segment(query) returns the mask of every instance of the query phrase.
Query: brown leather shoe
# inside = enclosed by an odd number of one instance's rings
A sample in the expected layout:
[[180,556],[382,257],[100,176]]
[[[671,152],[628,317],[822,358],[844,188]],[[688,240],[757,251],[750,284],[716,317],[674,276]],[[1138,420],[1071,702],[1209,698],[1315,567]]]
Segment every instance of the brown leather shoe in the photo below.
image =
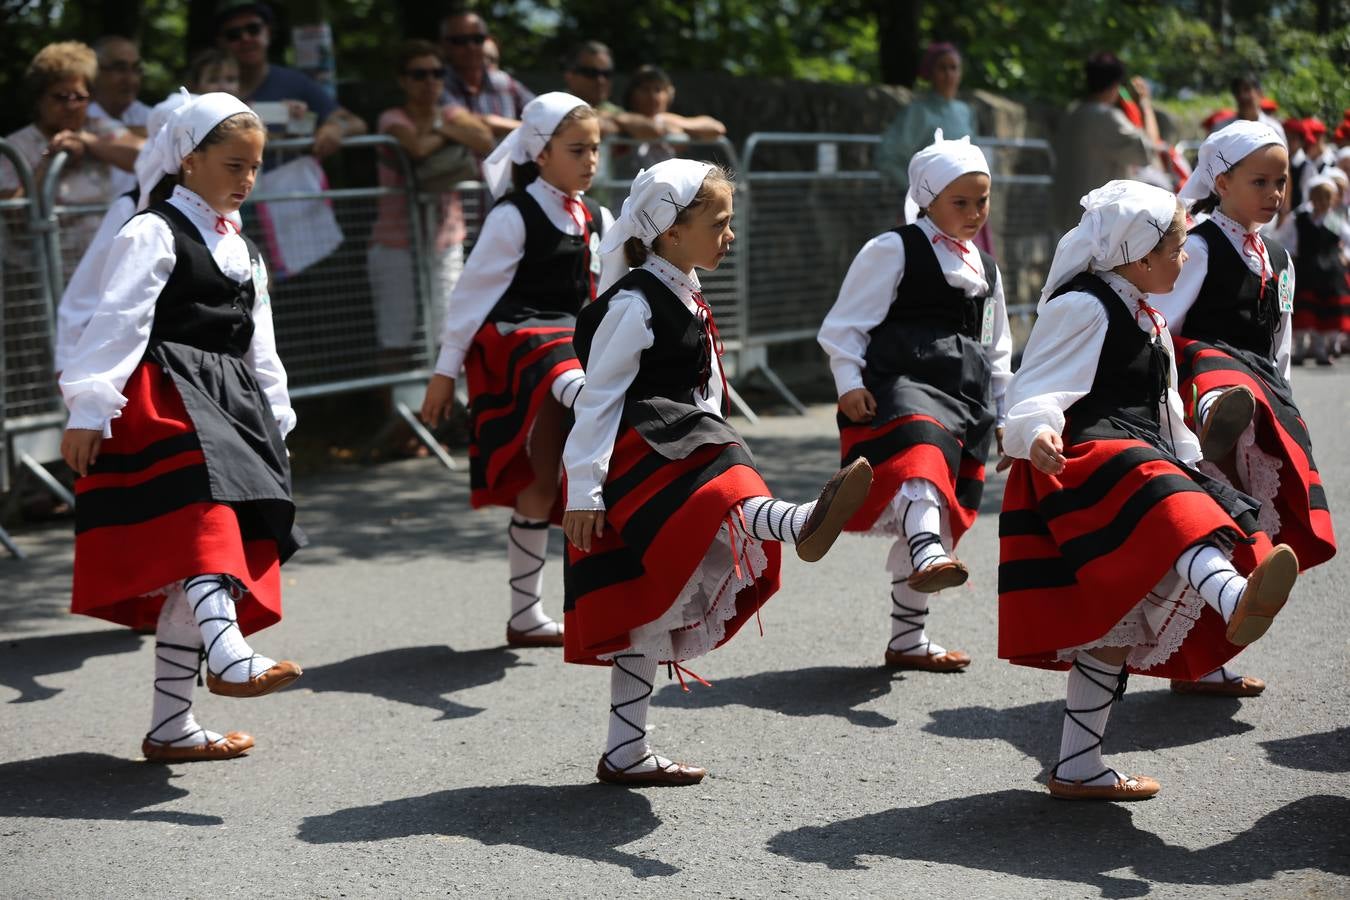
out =
[[205,683],[211,693],[227,697],[246,698],[261,696],[284,688],[300,677],[302,673],[301,667],[293,662],[284,660],[278,662],[266,671],[245,682],[227,682],[208,670]]
[[706,774],[706,770],[700,767],[674,762],[667,768],[641,771],[622,771],[611,769],[602,756],[597,766],[596,777],[604,783],[634,787],[643,786],[684,786],[700,783]]
[[1203,459],[1210,461],[1221,460],[1232,451],[1241,435],[1252,421],[1256,408],[1255,397],[1246,386],[1236,386],[1225,390],[1216,398],[1200,430],[1199,436]]
[[907,586],[920,593],[936,593],[946,589],[964,584],[969,578],[968,568],[958,560],[953,559],[947,562],[934,564],[910,575],[906,580]]
[[818,561],[827,553],[848,521],[865,500],[870,489],[872,478],[872,468],[865,458],[859,458],[837,472],[823,488],[807,521],[800,532],[796,547],[797,557],[808,562]]
[[1124,802],[1149,799],[1160,791],[1160,783],[1151,777],[1142,775],[1124,776],[1113,784],[1103,785],[1086,785],[1079,782],[1062,781],[1051,777],[1047,783],[1050,794],[1058,799]]
[[508,626],[506,633],[507,646],[524,648],[535,647],[564,647],[564,636],[562,632],[555,634],[540,633],[524,631],[516,631]]
[[184,746],[177,746],[153,741],[147,738],[142,742],[141,752],[148,762],[170,763],[224,760],[241,756],[254,746],[253,736],[240,732],[228,732],[219,742]]
[[1226,637],[1231,644],[1245,646],[1257,640],[1268,630],[1275,616],[1286,602],[1298,576],[1298,560],[1293,550],[1287,544],[1279,544],[1253,571],[1228,623]]
[[1266,685],[1263,680],[1250,676],[1237,676],[1223,681],[1191,681],[1171,680],[1171,691],[1180,694],[1219,696],[1226,697],[1254,697],[1260,695],[1265,689]]
[[940,654],[904,654],[888,650],[885,654],[885,663],[887,667],[906,670],[918,670],[936,672],[950,672],[962,670],[970,664],[971,658],[968,653],[958,650],[950,650]]

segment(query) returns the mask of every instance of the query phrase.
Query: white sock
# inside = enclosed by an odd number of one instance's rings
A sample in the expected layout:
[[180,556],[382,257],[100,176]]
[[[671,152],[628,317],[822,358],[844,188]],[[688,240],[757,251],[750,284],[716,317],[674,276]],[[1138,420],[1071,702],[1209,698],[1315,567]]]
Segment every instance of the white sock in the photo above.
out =
[[1108,665],[1084,651],[1079,651],[1068,677],[1066,705],[1059,760],[1051,775],[1059,781],[1082,782],[1091,785],[1107,785],[1115,783],[1121,776],[1104,764],[1101,752],[1102,737],[1117,690],[1121,688],[1120,675],[1124,667]]
[[[892,572],[891,593],[891,637],[887,647],[888,651],[909,655],[941,655],[947,652],[945,648],[932,642],[926,633],[925,626],[930,594],[921,593],[909,587],[906,583],[909,572],[900,573]],[[904,542],[897,541],[896,549],[891,555],[904,557],[906,550]]]
[[1220,388],[1212,390],[1202,395],[1199,399],[1197,406],[1197,423],[1203,425],[1208,418],[1211,409],[1215,401],[1223,394],[1225,389]]
[[508,529],[508,559],[511,614],[507,625],[515,632],[548,635],[561,634],[561,626],[544,614],[542,607],[543,570],[549,535],[549,523],[547,519],[534,519],[513,512]]
[[169,590],[157,624],[155,650],[156,657],[151,726],[146,736],[150,741],[178,746],[193,746],[221,741],[223,736],[200,727],[192,713],[194,682],[199,672],[202,637],[181,589]]
[[642,654],[622,654],[614,658],[611,673],[611,699],[607,743],[603,759],[612,770],[627,772],[642,772],[668,768],[674,764],[669,760],[652,754],[648,744],[646,728],[650,698],[654,688],[657,660]]
[[1228,558],[1215,544],[1201,543],[1193,546],[1182,553],[1176,561],[1175,570],[1216,611],[1220,614],[1225,622],[1229,621],[1237,603],[1246,587],[1247,580],[1237,572]]
[[795,504],[768,497],[754,497],[742,502],[742,512],[751,535],[762,541],[776,541],[793,544],[797,542],[800,532],[816,506],[816,501],[800,504]]
[[232,594],[233,580],[223,575],[211,574],[195,576],[184,581],[186,601],[198,625],[206,648],[208,671],[224,681],[231,683],[244,683],[261,674],[276,664],[275,660],[256,654],[245,640],[238,626],[234,598]]
[[552,382],[550,389],[552,396],[565,408],[570,409],[574,406],[576,399],[585,383],[585,377],[584,370],[578,368],[565,371]]
[[942,544],[941,531],[941,506],[929,499],[900,499],[899,506],[903,536],[908,545],[910,561],[914,572],[920,572],[934,565],[951,561],[951,556]]

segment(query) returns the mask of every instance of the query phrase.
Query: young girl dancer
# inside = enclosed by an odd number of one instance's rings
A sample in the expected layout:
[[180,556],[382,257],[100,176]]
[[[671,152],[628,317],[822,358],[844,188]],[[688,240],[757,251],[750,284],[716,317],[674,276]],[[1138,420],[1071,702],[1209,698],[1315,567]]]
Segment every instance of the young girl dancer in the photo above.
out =
[[1254,500],[1192,468],[1200,457],[1199,441],[1184,423],[1169,331],[1147,296],[1171,288],[1184,263],[1184,213],[1172,193],[1137,182],[1115,180],[1083,197],[1083,219],[1059,243],[1021,367],[1011,382],[1004,451],[1015,460],[1009,475],[1000,522],[1000,655],[1016,664],[1070,669],[1060,755],[1048,781],[1051,794],[1068,799],[1135,800],[1156,795],[1160,784],[1146,776],[1123,776],[1102,762],[1101,741],[1112,703],[1123,694],[1126,671],[1193,680],[1212,670],[1263,634],[1293,588],[1298,566],[1296,555],[1284,544],[1273,549],[1256,525]]
[[510,646],[562,646],[562,626],[543,613],[542,602],[543,569],[550,521],[558,522],[559,467],[568,414],[585,380],[571,343],[577,312],[625,268],[616,253],[602,264],[599,243],[614,220],[610,212],[581,194],[590,187],[597,165],[599,121],[594,110],[574,95],[558,92],[540,95],[524,107],[522,125],[497,146],[483,167],[494,197],[514,185],[488,215],[448,305],[440,355],[423,404],[422,418],[434,426],[452,412],[456,376],[463,365],[469,381],[471,506],[505,506],[514,510],[508,527],[510,611],[505,638]]
[[217,92],[180,106],[137,163],[142,209],[114,237],[102,266],[98,305],[72,352],[60,381],[70,416],[61,451],[78,476],[73,611],[136,627],[158,623],[152,725],[141,747],[148,760],[167,762],[225,759],[247,752],[254,738],[236,731],[221,735],[198,725],[190,709],[200,655],[205,656],[209,691],[226,696],[252,698],[284,687],[302,674],[295,662],[276,662],[253,652],[243,636],[281,620],[280,566],[299,546],[284,437],[294,426],[284,372],[275,350],[265,268],[254,244],[239,233],[238,209],[252,189],[266,137],[261,121],[240,100]]
[[[1195,201],[1193,211],[1210,213],[1210,219],[1192,228],[1185,245],[1189,261],[1171,292],[1153,298],[1175,339],[1181,395],[1188,405],[1189,424],[1199,435],[1204,471],[1255,498],[1262,505],[1257,519],[1263,533],[1292,547],[1305,569],[1330,560],[1336,548],[1331,516],[1311,449],[1310,433],[1295,404],[1289,380],[1294,274],[1286,249],[1256,231],[1278,214],[1287,184],[1287,154],[1281,134],[1261,122],[1239,121],[1211,135],[1202,146],[1196,170],[1181,192],[1181,199]],[[1175,691],[1251,697],[1264,691],[1264,682],[1220,667],[1197,681],[1175,681]]]
[[604,247],[623,247],[634,269],[579,315],[575,343],[587,377],[564,453],[568,508],[562,524],[569,540],[565,609],[567,662],[613,665],[608,741],[596,771],[600,781],[621,784],[693,784],[706,772],[653,754],[646,742],[647,711],[658,663],[680,664],[728,641],[779,587],[780,542],[795,543],[798,555],[809,562],[822,558],[868,491],[871,470],[862,458],[835,475],[815,502],[798,505],[772,499],[740,435],[726,420],[728,399],[717,330],[694,269],[715,269],[731,244],[732,186],[724,171],[706,163],[674,158],[640,172]]
[[1350,330],[1350,288],[1342,255],[1345,224],[1340,218],[1338,197],[1340,190],[1330,171],[1343,175],[1340,169],[1332,169],[1309,180],[1307,187],[1308,200],[1294,211],[1278,234],[1294,261],[1298,288],[1294,298],[1295,311],[1293,317],[1296,339],[1306,336],[1310,338],[1310,350],[1317,365],[1330,366],[1343,334]]
[[988,218],[990,178],[985,155],[968,140],[944,140],[940,129],[933,144],[916,153],[909,164],[909,202],[921,208],[917,221],[872,239],[859,251],[819,332],[819,342],[829,355],[839,397],[842,462],[867,457],[876,474],[869,497],[847,528],[896,538],[889,555],[891,636],[884,656],[888,667],[952,672],[970,664],[969,654],[933,643],[924,628],[931,594],[966,582],[967,569],[951,553],[974,520],[982,494],[985,463],[1003,412],[1003,399],[1010,373],[1011,341],[1000,275],[994,260],[970,243]]

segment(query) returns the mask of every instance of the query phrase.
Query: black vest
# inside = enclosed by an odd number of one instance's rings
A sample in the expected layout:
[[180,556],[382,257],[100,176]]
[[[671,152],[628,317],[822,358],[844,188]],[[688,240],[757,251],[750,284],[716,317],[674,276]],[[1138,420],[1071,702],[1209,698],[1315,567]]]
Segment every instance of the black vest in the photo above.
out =
[[1288,256],[1283,247],[1271,239],[1264,239],[1272,271],[1267,278],[1263,289],[1260,275],[1251,271],[1240,254],[1216,222],[1209,220],[1190,230],[1203,238],[1208,248],[1208,270],[1197,297],[1186,316],[1180,335],[1209,343],[1221,342],[1268,357],[1275,355],[1274,338],[1281,319],[1278,299],[1280,278],[1287,268]]
[[[505,195],[499,202],[514,205],[523,219],[526,235],[524,254],[517,267],[513,280],[488,316],[487,322],[518,321],[535,313],[548,313],[574,315],[591,299],[590,249],[582,236],[565,234],[554,225],[532,195],[523,190]],[[591,215],[589,232],[603,237],[603,224],[600,206],[591,199],[582,197],[582,201]]]
[[1067,409],[1066,444],[1098,436],[1119,436],[1118,429],[1106,420],[1122,420],[1143,428],[1155,437],[1160,432],[1159,405],[1166,391],[1170,366],[1165,346],[1140,327],[1124,301],[1105,281],[1093,274],[1084,272],[1053,293],[1051,302],[1062,294],[1076,291],[1091,294],[1101,303],[1108,316],[1107,330],[1090,391]]
[[[961,334],[977,342],[980,338],[983,301],[994,291],[998,270],[993,259],[982,251],[978,251],[988,289],[982,294],[969,298],[963,290],[948,283],[939,265],[932,241],[918,225],[907,225],[893,230],[902,240],[905,256],[905,271],[897,287],[895,296],[884,319],[868,333],[874,337],[890,325],[898,323],[935,325],[949,331]],[[878,342],[870,341],[869,350]]]
[[651,326],[654,336],[653,345],[642,352],[638,372],[626,395],[629,401],[661,397],[684,403],[695,403],[694,392],[702,387],[705,376],[711,374],[711,355],[706,324],[686,308],[677,295],[652,272],[639,268],[629,272],[593,303],[585,307],[578,316],[572,344],[583,367],[587,365],[595,332],[607,311],[610,300],[621,290],[634,290],[643,294],[651,309]]
[[1321,294],[1343,293],[1342,285],[1345,270],[1340,258],[1340,237],[1326,226],[1315,224],[1307,210],[1296,213],[1296,223],[1298,246],[1298,256],[1295,262],[1298,287]]
[[[158,216],[167,223],[173,235],[175,258],[174,268],[156,303],[149,348],[164,343],[180,343],[210,352],[242,357],[249,348],[254,332],[252,310],[255,298],[254,280],[251,276],[239,283],[226,276],[219,268],[198,229],[184,213],[166,201],[150,206],[144,213]],[[248,237],[242,237],[248,249],[251,270],[256,270],[261,255]]]

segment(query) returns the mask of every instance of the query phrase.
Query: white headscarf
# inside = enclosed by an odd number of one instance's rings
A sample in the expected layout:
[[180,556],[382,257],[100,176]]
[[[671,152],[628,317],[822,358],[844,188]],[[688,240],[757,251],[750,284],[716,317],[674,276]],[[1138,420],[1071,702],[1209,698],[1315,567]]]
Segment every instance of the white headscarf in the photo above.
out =
[[1288,148],[1282,129],[1276,129],[1266,122],[1239,119],[1208,136],[1200,148],[1196,168],[1178,195],[1180,199],[1189,203],[1206,198],[1215,190],[1215,181],[1218,175],[1230,170],[1252,153],[1265,146],[1276,145]]
[[169,94],[167,98],[154,106],[148,115],[146,124],[147,134],[147,143],[153,140],[169,119],[171,113],[197,96],[190,93],[184,88],[180,88],[177,92]]
[[914,154],[908,166],[909,187],[905,202],[905,221],[911,223],[917,220],[919,210],[928,206],[945,188],[962,175],[972,173],[990,174],[988,162],[981,149],[971,143],[968,135],[958,140],[945,140],[941,128],[935,130],[933,143]]
[[505,193],[511,183],[511,164],[521,165],[535,161],[555,132],[563,118],[575,108],[588,105],[582,99],[565,92],[550,92],[538,96],[524,106],[521,116],[521,125],[502,140],[483,163],[484,178],[493,196],[498,197]]
[[709,163],[677,158],[663,161],[639,172],[633,182],[628,198],[624,201],[620,215],[604,235],[600,248],[602,253],[612,252],[631,237],[638,237],[649,248],[656,238],[672,226],[680,211],[692,203],[712,167]]
[[1170,192],[1138,181],[1114,180],[1082,197],[1080,203],[1085,210],[1079,224],[1068,232],[1058,244],[1038,307],[1038,312],[1057,289],[1079,273],[1090,270],[1103,271],[1140,259],[1155,247],[1174,221],[1177,211],[1177,197]]
[[136,159],[135,168],[140,191],[138,210],[144,210],[148,205],[150,193],[164,175],[175,174],[180,170],[183,158],[192,152],[210,131],[226,119],[241,113],[253,114],[252,110],[238,98],[226,93],[213,92],[188,100],[169,113],[163,127],[145,146]]

